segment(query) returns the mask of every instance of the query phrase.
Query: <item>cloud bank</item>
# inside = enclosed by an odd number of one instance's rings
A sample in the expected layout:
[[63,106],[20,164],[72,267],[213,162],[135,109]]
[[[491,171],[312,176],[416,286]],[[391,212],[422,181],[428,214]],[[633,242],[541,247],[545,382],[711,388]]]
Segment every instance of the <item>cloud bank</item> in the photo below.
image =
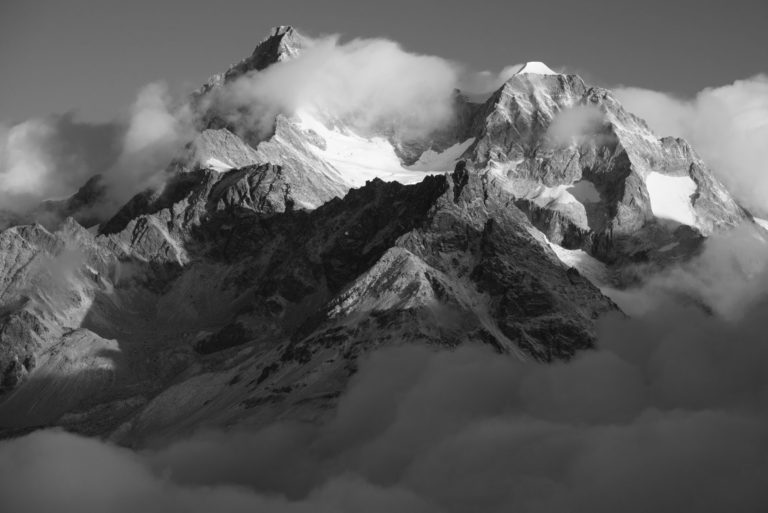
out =
[[576,142],[580,143],[585,140],[593,140],[599,137],[604,137],[600,133],[605,123],[605,114],[598,107],[591,105],[578,105],[561,111],[555,116],[547,130],[547,136],[554,143],[558,145],[566,145],[572,142]]
[[686,138],[701,156],[710,164],[716,174],[743,203],[761,216],[768,216],[768,75],[759,75],[749,79],[737,81],[727,86],[704,89],[691,100],[682,100],[664,93],[638,88],[619,88],[614,91],[616,96],[628,110],[645,119],[653,130],[662,136],[673,136]]

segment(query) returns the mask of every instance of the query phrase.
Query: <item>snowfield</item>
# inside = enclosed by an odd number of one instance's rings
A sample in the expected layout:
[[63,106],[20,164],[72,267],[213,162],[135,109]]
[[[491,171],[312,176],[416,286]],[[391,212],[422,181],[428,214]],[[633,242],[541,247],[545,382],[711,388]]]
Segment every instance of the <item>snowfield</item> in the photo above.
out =
[[451,171],[455,168],[456,164],[462,155],[474,142],[476,138],[471,138],[459,143],[458,143],[446,149],[442,152],[438,153],[430,149],[424,152],[416,162],[406,168],[411,170],[433,172],[442,170],[445,171]]
[[682,176],[678,177],[666,175],[656,172],[650,172],[646,179],[646,186],[649,194],[652,212],[658,219],[666,219],[690,226],[697,226],[696,216],[691,201],[691,197],[696,191],[696,183],[688,176]]
[[412,184],[420,182],[427,176],[453,170],[459,157],[475,140],[471,139],[455,145],[440,153],[428,149],[413,166],[404,167],[390,142],[382,137],[366,138],[344,129],[329,128],[313,114],[307,111],[298,111],[296,115],[301,129],[319,136],[324,141],[324,145],[313,145],[310,150],[319,158],[327,162],[338,171],[344,181],[352,187],[360,187],[370,180],[377,178],[387,181],[395,181],[405,184]]
[[527,63],[515,74],[521,74],[526,73],[546,75],[556,75],[558,74],[542,62],[536,61],[532,61]]

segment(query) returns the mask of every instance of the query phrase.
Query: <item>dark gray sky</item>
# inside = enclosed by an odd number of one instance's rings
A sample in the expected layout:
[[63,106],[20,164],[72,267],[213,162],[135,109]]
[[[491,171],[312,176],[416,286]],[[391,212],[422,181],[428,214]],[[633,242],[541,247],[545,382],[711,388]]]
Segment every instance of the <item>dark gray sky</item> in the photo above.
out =
[[273,2],[246,0],[0,0],[0,120],[14,121],[55,112],[74,110],[86,120],[108,120],[132,101],[140,86],[162,78],[176,88],[198,85],[210,75],[247,56],[273,25],[292,24],[311,36],[338,32],[348,37],[388,37],[401,43],[407,50],[437,55],[483,69],[499,70],[503,66],[529,60],[540,60],[581,73],[589,81],[609,86],[621,84],[657,89],[686,97],[707,86],[718,86],[768,70],[768,0],[586,0],[582,2],[562,0],[507,1],[475,0],[380,0],[373,2],[354,0],[282,0]]

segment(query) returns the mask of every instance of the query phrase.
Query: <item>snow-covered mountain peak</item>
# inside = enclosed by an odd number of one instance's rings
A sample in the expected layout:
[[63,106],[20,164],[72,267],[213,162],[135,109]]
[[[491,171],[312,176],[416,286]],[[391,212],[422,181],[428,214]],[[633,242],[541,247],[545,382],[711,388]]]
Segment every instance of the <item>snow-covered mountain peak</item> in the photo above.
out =
[[529,61],[518,71],[515,73],[516,75],[523,74],[557,75],[558,74],[542,62],[538,61]]

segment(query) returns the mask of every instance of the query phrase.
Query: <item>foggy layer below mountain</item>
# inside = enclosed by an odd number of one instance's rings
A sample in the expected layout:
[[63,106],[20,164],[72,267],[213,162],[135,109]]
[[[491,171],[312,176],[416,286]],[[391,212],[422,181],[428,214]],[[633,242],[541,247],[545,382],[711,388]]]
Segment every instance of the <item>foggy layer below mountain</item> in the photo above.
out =
[[614,318],[601,323],[599,349],[583,353],[570,362],[548,365],[516,363],[485,349],[465,348],[439,353],[418,346],[386,349],[366,357],[332,420],[320,426],[279,422],[257,432],[203,432],[161,448],[136,452],[57,431],[43,431],[0,444],[0,493],[5,507],[30,511],[273,511],[598,511],[755,511],[768,500],[765,478],[768,474],[768,377],[768,347],[764,346],[766,304],[759,302],[748,309],[738,324],[717,320],[693,310],[672,306],[633,320]]

